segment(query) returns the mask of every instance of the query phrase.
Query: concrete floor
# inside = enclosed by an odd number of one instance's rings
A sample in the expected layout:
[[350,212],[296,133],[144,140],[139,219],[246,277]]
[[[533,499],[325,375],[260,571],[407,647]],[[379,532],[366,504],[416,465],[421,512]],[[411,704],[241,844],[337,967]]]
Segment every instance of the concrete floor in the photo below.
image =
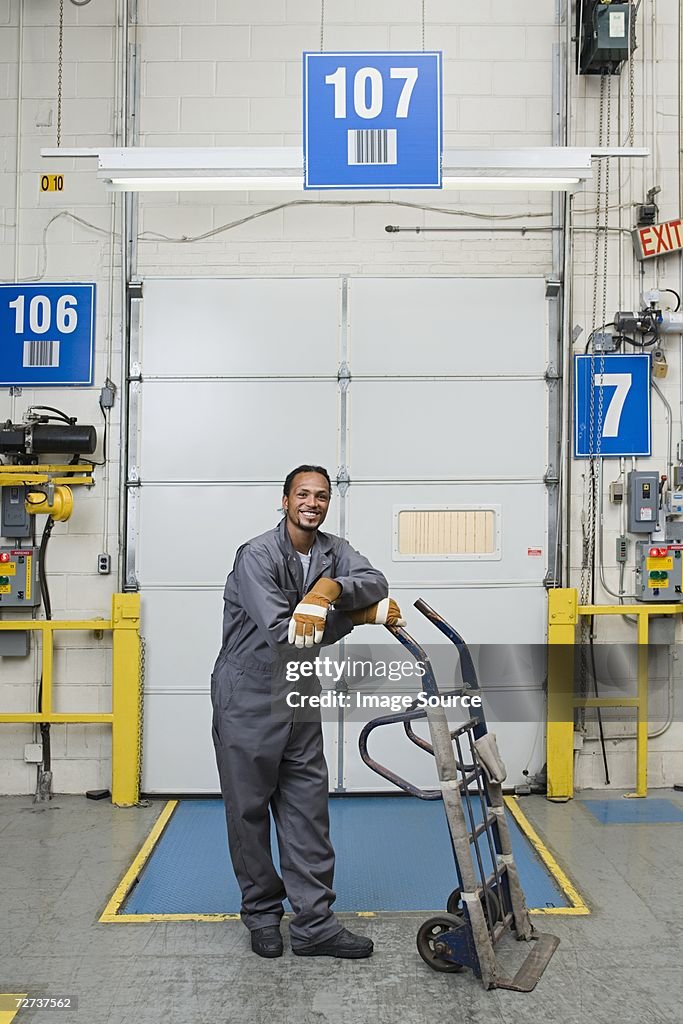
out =
[[[439,975],[422,963],[414,946],[419,917],[405,915],[344,921],[375,940],[376,954],[368,961],[306,960],[293,957],[287,948],[281,960],[263,961],[249,952],[247,932],[240,923],[98,924],[98,916],[164,804],[125,810],[75,797],[58,797],[48,806],[34,806],[29,797],[1,797],[0,802],[0,991],[79,997],[78,1012],[22,1010],[14,1021],[41,1024],[233,1024],[329,1024],[419,1024],[440,1018],[480,1024],[678,1024],[683,1018],[683,825],[600,825],[578,802],[555,806],[538,797],[524,798],[522,808],[566,869],[594,912],[589,917],[535,917],[535,923],[561,937],[561,945],[536,990],[528,995],[499,991],[486,992],[471,974]],[[683,794],[659,791],[653,795],[666,796],[683,807]]]

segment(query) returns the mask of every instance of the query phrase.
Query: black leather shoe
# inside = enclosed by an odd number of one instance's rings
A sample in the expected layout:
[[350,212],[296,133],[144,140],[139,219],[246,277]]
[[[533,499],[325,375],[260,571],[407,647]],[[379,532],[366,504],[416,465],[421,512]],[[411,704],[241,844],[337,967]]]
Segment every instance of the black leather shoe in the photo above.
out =
[[340,932],[323,942],[295,947],[291,948],[294,954],[300,956],[328,956],[353,959],[370,957],[373,952],[373,942],[368,938],[353,933],[344,928]]
[[266,926],[251,931],[251,947],[253,952],[262,957],[267,958],[274,958],[282,956],[283,952],[283,943],[279,928],[278,926]]

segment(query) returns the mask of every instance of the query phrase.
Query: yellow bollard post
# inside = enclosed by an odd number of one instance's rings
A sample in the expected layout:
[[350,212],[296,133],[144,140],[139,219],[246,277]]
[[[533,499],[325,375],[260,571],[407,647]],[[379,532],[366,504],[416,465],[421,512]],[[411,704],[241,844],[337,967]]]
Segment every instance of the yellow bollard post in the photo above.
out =
[[113,715],[112,738],[112,802],[119,806],[132,806],[139,802],[139,778],[142,753],[141,716],[140,635],[140,596],[136,593],[119,593],[112,596],[112,707]]
[[637,709],[636,742],[636,791],[626,795],[633,798],[645,798],[647,794],[648,721],[648,653],[649,631],[649,611],[639,611],[638,618],[638,651],[637,694],[638,698]]
[[574,689],[574,668],[575,632],[578,619],[577,591],[572,588],[549,589],[548,630],[548,683],[547,706],[547,796],[549,800],[565,801],[573,797]]

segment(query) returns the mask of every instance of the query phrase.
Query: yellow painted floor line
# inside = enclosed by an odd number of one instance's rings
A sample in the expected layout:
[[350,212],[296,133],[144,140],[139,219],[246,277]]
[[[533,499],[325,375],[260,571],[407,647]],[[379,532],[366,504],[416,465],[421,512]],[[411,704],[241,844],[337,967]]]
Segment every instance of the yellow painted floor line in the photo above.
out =
[[15,1017],[19,1010],[18,1001],[27,997],[28,993],[0,993],[0,1024],[9,1024]]
[[530,908],[530,914],[536,914],[574,916],[588,915],[591,911],[575,887],[541,839],[521,809],[517,797],[505,796],[504,801],[507,808],[524,834],[538,854],[552,876],[556,881],[570,903],[570,907],[558,908]]
[[[167,802],[144,843],[117,887],[99,919],[100,923],[120,922],[124,920],[138,920],[138,915],[119,915],[118,912],[161,836],[178,804],[178,800],[171,800]],[[168,915],[148,915],[146,920],[161,920],[168,919]],[[195,919],[191,915],[186,919]]]

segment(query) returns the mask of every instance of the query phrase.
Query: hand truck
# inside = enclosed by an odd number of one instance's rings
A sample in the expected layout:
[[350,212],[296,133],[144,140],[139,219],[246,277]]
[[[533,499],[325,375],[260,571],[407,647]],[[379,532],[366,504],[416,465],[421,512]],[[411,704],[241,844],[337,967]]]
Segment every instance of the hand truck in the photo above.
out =
[[[443,800],[455,862],[458,886],[447,899],[446,912],[427,919],[416,934],[419,955],[432,969],[442,972],[459,972],[469,966],[487,989],[504,988],[522,992],[533,990],[560,942],[556,936],[538,932],[532,926],[512,852],[500,781],[493,781],[477,749],[479,741],[488,734],[483,707],[462,725],[451,731],[443,705],[417,709],[415,703],[404,712],[385,716],[368,721],[359,736],[360,757],[373,770],[408,793],[421,799]],[[368,737],[375,728],[401,722],[410,741],[435,757],[440,789],[423,791],[376,761],[368,754]],[[457,648],[463,687],[440,694],[427,653],[403,628],[387,627],[407,650],[425,666],[421,685],[428,698],[481,693],[471,655],[461,635],[421,599],[414,604]],[[499,966],[495,946],[511,930],[519,940],[533,943],[533,948],[512,978]],[[414,733],[411,723],[427,718],[431,743]],[[486,852],[493,869],[488,871]]]

